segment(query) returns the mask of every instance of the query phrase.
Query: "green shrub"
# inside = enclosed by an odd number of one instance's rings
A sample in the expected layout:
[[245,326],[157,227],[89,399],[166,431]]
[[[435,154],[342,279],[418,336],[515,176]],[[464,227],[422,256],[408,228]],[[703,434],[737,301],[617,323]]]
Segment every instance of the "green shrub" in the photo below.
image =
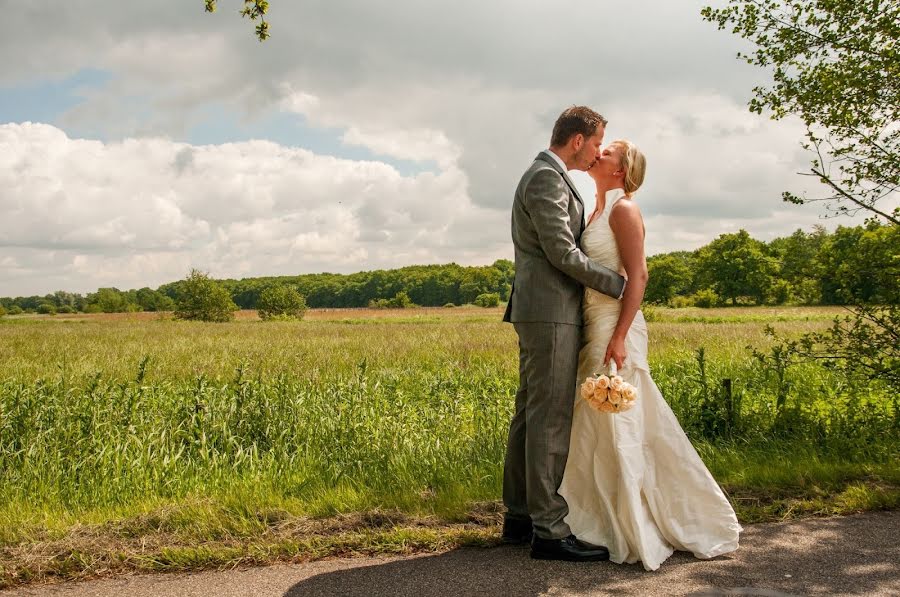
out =
[[721,300],[717,293],[710,289],[704,289],[697,292],[693,295],[693,301],[695,306],[703,308],[709,308],[717,306],[721,304]]
[[413,303],[408,295],[405,291],[400,291],[392,299],[381,299],[371,300],[369,303],[369,308],[379,309],[398,308],[410,308],[418,306]]
[[474,304],[480,307],[485,307],[485,308],[498,306],[500,303],[500,297],[499,293],[485,293],[477,296],[474,301]]
[[670,306],[674,308],[685,308],[692,307],[695,305],[693,297],[687,296],[674,296],[669,303]]
[[238,309],[227,290],[219,283],[212,279],[205,273],[193,268],[185,280],[178,298],[175,317],[179,319],[215,322],[224,322],[234,319],[234,311]]
[[45,314],[56,315],[57,311],[55,306],[49,303],[42,303],[37,307],[37,312],[41,314]]
[[74,308],[68,305],[63,305],[57,309],[57,313],[64,314],[71,314],[76,312]]
[[2,317],[6,315],[6,310],[1,304],[0,306],[0,317]]
[[304,297],[293,286],[278,285],[269,287],[261,293],[258,303],[258,313],[261,319],[266,321],[276,319],[294,319],[299,320],[304,317],[307,307]]
[[451,302],[447,302],[449,303],[443,304],[444,308],[454,308],[457,306],[453,303]]

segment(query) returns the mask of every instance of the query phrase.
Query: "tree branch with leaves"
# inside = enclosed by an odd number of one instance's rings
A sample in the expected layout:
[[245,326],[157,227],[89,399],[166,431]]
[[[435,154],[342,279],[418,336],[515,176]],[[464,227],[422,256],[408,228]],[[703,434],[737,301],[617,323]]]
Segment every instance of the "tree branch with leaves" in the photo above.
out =
[[[268,12],[269,4],[268,0],[244,0],[244,5],[240,12],[242,16],[248,18],[252,21],[260,21],[256,24],[255,31],[256,35],[260,42],[265,41],[270,36],[269,31],[269,23],[265,20],[265,16]],[[217,0],[204,0],[206,12],[211,13],[215,12],[217,7]]]
[[774,120],[791,115],[799,117],[807,127],[805,147],[815,154],[808,174],[824,184],[825,195],[809,199],[788,191],[783,194],[783,200],[800,204],[813,201],[825,201],[831,214],[854,214],[862,211],[900,225],[900,208],[882,209],[878,203],[897,196],[900,189],[900,10],[900,2],[879,0],[730,0],[725,8],[704,7],[702,16],[722,29],[730,26],[732,32],[756,45],[754,51],[737,55],[748,64],[772,70],[772,85],[756,87],[749,108],[756,113],[769,112]]
[[[886,383],[894,389],[900,388],[900,236],[900,208],[883,208],[884,201],[896,199],[900,188],[900,3],[896,0],[730,0],[725,8],[704,7],[701,16],[755,44],[755,52],[738,54],[738,58],[772,72],[772,85],[756,87],[749,106],[754,113],[770,112],[775,120],[791,115],[801,118],[807,129],[804,147],[814,153],[810,171],[801,174],[814,177],[824,186],[825,195],[810,200],[787,191],[782,199],[797,204],[824,200],[830,213],[851,215],[862,212],[889,223],[886,231],[873,228],[865,234],[887,234],[892,240],[887,255],[865,257],[849,272],[837,264],[833,272],[835,290],[850,306],[850,316],[835,319],[832,328],[777,345],[780,354],[830,363],[848,372]],[[864,300],[848,291],[852,277],[862,274],[869,279],[884,278],[878,294]]]

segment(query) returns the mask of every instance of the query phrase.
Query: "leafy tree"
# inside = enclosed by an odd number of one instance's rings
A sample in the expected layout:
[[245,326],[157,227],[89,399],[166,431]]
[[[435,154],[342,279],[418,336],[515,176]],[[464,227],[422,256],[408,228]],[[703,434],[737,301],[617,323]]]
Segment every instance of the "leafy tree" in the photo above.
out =
[[[261,42],[269,38],[268,23],[265,19],[265,15],[268,10],[269,4],[267,0],[244,0],[244,6],[240,12],[243,17],[247,17],[252,21],[259,19],[259,23],[255,27],[256,36]],[[210,13],[215,12],[217,4],[217,0],[204,0],[205,4],[205,10]]]
[[234,319],[234,311],[238,308],[232,300],[226,289],[219,283],[212,279],[206,273],[193,268],[181,285],[175,313],[175,317],[179,319],[208,321],[213,322],[224,322]]
[[838,227],[833,235],[828,238],[822,250],[821,267],[825,273],[822,277],[822,293],[829,304],[888,304],[900,301],[897,290],[900,273],[900,226],[881,226],[871,221],[867,227]]
[[88,295],[88,305],[96,305],[100,312],[110,313],[131,311],[136,309],[131,307],[126,295],[116,288],[101,288],[95,293]]
[[175,301],[168,296],[155,290],[151,290],[148,286],[135,291],[135,302],[144,311],[156,312],[169,311],[174,311],[176,307]]
[[58,310],[64,307],[68,307],[72,309],[72,311],[76,310],[78,299],[82,297],[77,294],[59,290],[50,295],[46,295],[45,299],[56,306]]
[[777,283],[778,288],[772,291],[777,294],[784,294],[785,301],[775,300],[779,303],[791,300],[797,300],[805,304],[818,304],[821,300],[821,281],[826,275],[822,267],[821,258],[823,247],[829,235],[822,226],[816,226],[813,232],[808,234],[798,229],[789,237],[774,239],[768,246],[780,262],[779,276],[782,283]]
[[23,313],[24,312],[22,308],[17,305],[14,305],[8,309],[8,314],[11,315],[19,315]]
[[777,272],[777,262],[766,253],[766,247],[762,242],[751,238],[745,230],[741,230],[737,233],[722,235],[698,251],[698,274],[701,280],[721,298],[730,300],[736,306],[738,297],[752,297],[757,304],[762,304]]
[[[775,120],[791,115],[799,117],[807,127],[805,147],[812,152],[813,158],[808,174],[825,185],[826,195],[813,201],[825,200],[836,213],[853,213],[864,210],[896,225],[900,222],[900,207],[890,213],[877,204],[899,190],[900,182],[900,65],[900,2],[879,0],[730,0],[726,8],[705,7],[702,16],[722,29],[731,26],[732,32],[754,43],[755,51],[737,55],[750,64],[771,70],[774,84],[755,88],[749,108],[755,113],[769,111]],[[803,204],[806,200],[786,191],[783,196],[786,201]]]
[[465,272],[462,280],[459,285],[459,299],[459,304],[472,303],[478,295],[489,293],[501,286],[505,285],[506,279],[504,273],[491,267],[484,267],[480,268],[468,268]]
[[647,286],[645,290],[645,300],[650,303],[667,304],[677,295],[685,294],[691,288],[692,276],[692,271],[690,262],[678,254],[664,254],[649,258],[647,263],[649,276]]
[[276,285],[264,290],[260,296],[258,304],[258,313],[262,320],[281,319],[302,319],[307,309],[306,303],[303,297],[294,287],[285,285]]

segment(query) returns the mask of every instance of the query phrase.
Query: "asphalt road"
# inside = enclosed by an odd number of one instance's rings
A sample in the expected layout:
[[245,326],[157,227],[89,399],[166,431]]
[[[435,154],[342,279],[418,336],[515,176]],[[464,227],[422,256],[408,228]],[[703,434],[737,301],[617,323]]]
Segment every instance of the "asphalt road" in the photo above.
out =
[[249,569],[183,574],[143,575],[67,584],[35,586],[0,592],[0,597],[11,595],[67,597],[251,597],[274,596],[297,597],[328,595],[356,596],[435,596],[444,597],[480,595],[525,597],[543,595],[752,595],[764,596],[805,595],[835,595],[900,596],[900,512],[884,512],[844,517],[747,526],[741,540],[741,548],[731,555],[704,562],[687,554],[677,553],[656,572],[646,572],[638,565],[618,565],[607,563],[579,564],[530,560],[527,548],[460,549],[443,553],[406,557],[341,559]]

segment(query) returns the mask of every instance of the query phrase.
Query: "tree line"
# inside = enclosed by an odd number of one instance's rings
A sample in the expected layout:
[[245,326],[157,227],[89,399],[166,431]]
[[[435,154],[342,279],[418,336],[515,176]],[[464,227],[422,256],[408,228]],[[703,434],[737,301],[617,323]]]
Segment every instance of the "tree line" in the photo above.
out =
[[674,252],[648,258],[649,281],[644,300],[653,303],[674,306],[699,306],[785,304],[816,305],[876,304],[897,303],[900,274],[900,228],[871,221],[863,226],[839,227],[831,234],[819,225],[811,233],[797,229],[793,234],[766,242],[754,239],[745,231],[722,235],[707,245],[693,252]]
[[[863,226],[839,227],[831,234],[820,226],[807,233],[799,229],[789,236],[765,242],[753,238],[745,231],[722,235],[698,250],[669,252],[648,258],[650,276],[645,301],[674,307],[699,306],[784,304],[825,305],[897,302],[900,273],[900,229],[872,221]],[[238,309],[259,309],[261,296],[268,288],[289,287],[303,297],[306,307],[317,308],[436,306],[474,304],[489,306],[508,300],[514,276],[514,264],[508,260],[498,260],[489,266],[423,265],[355,273],[350,275],[328,273],[216,280]],[[0,298],[0,307],[7,313],[41,313],[175,311],[191,292],[191,276],[153,289],[121,290],[106,287],[85,295],[63,291],[41,296]]]

